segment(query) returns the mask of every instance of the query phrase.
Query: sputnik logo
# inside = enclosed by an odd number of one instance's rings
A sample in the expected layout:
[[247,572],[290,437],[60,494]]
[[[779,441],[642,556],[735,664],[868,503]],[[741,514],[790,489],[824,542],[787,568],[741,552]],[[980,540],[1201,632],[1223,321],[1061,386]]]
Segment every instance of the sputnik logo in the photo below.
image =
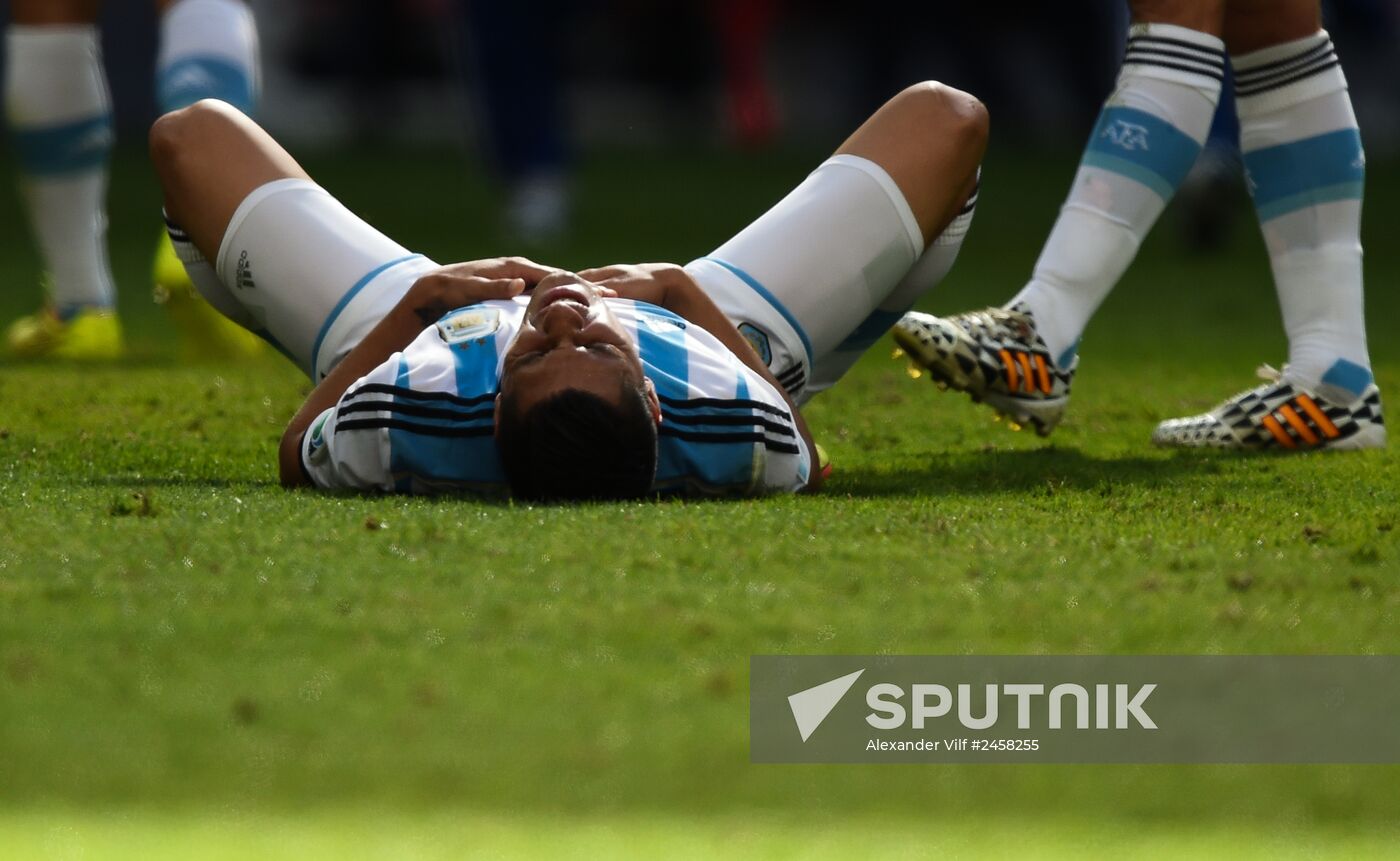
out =
[[863,669],[854,672],[790,695],[788,701],[795,721],[804,744],[831,712],[863,673]]

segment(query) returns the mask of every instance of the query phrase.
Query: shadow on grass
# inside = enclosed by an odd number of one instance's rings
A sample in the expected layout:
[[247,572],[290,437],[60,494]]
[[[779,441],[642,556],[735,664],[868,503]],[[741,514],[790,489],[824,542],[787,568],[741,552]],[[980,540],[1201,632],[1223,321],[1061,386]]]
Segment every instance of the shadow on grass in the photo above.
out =
[[138,491],[156,488],[177,489],[235,490],[256,490],[279,489],[279,483],[270,479],[266,481],[212,477],[107,475],[90,478],[80,483],[93,487],[102,487]]
[[[822,495],[862,497],[909,497],[953,493],[966,495],[1065,490],[1109,490],[1113,487],[1158,487],[1188,475],[1220,475],[1231,462],[1253,461],[1261,472],[1271,471],[1274,457],[1258,453],[1208,451],[1180,452],[1162,456],[1095,457],[1073,448],[1050,447],[1032,450],[938,453],[903,458],[904,464],[881,469],[838,466]],[[210,477],[108,475],[87,479],[84,485],[138,491],[152,489],[185,489],[262,491],[280,489],[277,481]],[[496,507],[567,508],[583,505],[611,506],[618,503],[602,501],[587,503],[513,501],[506,497],[465,493],[423,496],[427,501],[453,500]],[[348,490],[328,491],[307,488],[298,491],[314,498],[323,496],[374,501],[386,498],[380,492]],[[751,497],[683,498],[664,494],[662,500],[716,504],[751,502]]]
[[909,468],[836,470],[827,488],[830,493],[864,497],[909,497],[940,493],[995,494],[1010,492],[1053,492],[1060,489],[1110,491],[1115,486],[1157,487],[1191,474],[1215,475],[1222,472],[1227,462],[1252,459],[1266,465],[1272,458],[1251,458],[1249,454],[1222,452],[1183,452],[1165,456],[1131,456],[1098,458],[1073,448],[1050,447],[1031,450],[997,451],[982,453],[934,453],[926,456]]

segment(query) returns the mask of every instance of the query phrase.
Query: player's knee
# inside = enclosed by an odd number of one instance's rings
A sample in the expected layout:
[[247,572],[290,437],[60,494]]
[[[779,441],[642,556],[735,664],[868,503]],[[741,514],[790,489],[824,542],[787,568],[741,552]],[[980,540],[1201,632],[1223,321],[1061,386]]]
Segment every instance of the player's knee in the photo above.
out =
[[156,120],[149,133],[149,146],[151,157],[163,182],[168,185],[178,180],[184,170],[188,170],[219,129],[229,123],[226,114],[227,106],[215,100],[203,100],[187,107],[167,113]]
[[983,103],[971,94],[935,81],[925,81],[907,88],[896,98],[918,117],[920,124],[941,136],[953,136],[967,147],[980,149],[985,147],[989,131],[988,113]]

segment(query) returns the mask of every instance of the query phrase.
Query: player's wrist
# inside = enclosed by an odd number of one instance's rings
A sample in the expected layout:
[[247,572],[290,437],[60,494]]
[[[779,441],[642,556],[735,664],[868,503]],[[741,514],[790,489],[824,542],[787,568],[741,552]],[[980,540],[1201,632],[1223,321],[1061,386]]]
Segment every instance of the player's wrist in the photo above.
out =
[[391,313],[395,314],[405,322],[414,324],[420,329],[435,322],[448,312],[457,307],[449,301],[442,279],[430,276],[419,279],[406,291]]

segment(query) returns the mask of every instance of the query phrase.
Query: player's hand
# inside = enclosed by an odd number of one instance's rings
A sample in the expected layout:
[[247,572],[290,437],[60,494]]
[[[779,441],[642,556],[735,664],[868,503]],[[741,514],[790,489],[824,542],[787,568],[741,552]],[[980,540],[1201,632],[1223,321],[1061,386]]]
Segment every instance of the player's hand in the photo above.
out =
[[507,257],[457,263],[431,270],[420,277],[410,290],[416,308],[422,313],[443,313],[458,308],[493,299],[509,299],[531,289],[543,279],[562,270],[541,265],[522,257]]
[[580,277],[614,293],[617,297],[665,306],[668,293],[679,285],[689,281],[689,277],[681,267],[668,263],[648,263],[644,264],[620,264],[584,270],[577,273]]

